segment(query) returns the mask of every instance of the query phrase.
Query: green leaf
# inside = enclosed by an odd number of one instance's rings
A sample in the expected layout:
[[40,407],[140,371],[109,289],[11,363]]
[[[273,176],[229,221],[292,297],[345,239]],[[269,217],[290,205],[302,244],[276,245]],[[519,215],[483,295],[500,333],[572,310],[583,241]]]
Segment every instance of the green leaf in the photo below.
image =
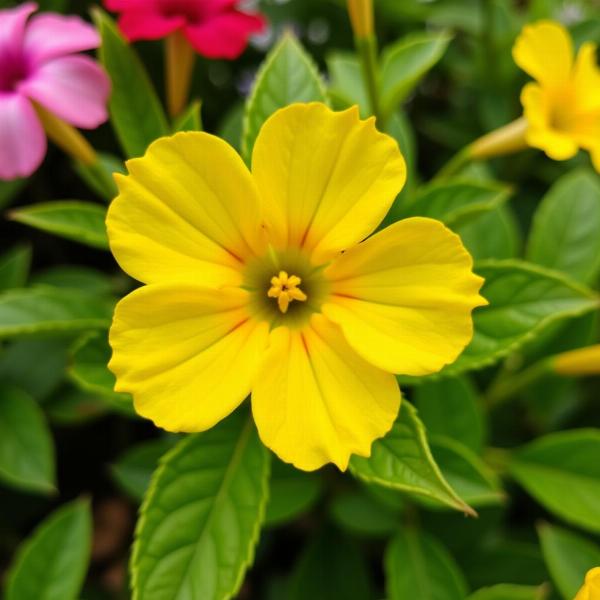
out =
[[259,439],[251,419],[241,409],[208,432],[187,437],[162,459],[142,507],[135,540],[131,568],[134,600],[171,600],[175,598],[200,598],[207,600],[230,598],[237,593],[248,565],[252,562],[255,547],[264,516],[268,493],[269,455]]
[[9,573],[6,591],[6,600],[77,600],[84,581],[91,552],[92,520],[88,501],[79,500],[63,506],[47,518],[24,543],[19,550]]
[[360,109],[362,118],[366,118],[370,116],[369,112],[369,102],[363,80],[361,66],[356,56],[350,53],[334,52],[328,56],[326,60],[330,77],[329,95],[331,98],[335,108],[340,110],[348,108],[354,105],[358,105]]
[[430,439],[431,451],[441,471],[450,485],[465,502],[474,507],[480,507],[500,504],[504,501],[505,497],[501,489],[500,482],[494,474],[473,451],[458,441],[450,438],[439,436],[432,436]]
[[104,401],[87,393],[70,386],[63,386],[44,403],[44,409],[48,417],[52,423],[62,426],[76,426],[90,422],[109,413],[109,407]]
[[36,285],[41,285],[59,288],[74,289],[96,295],[107,296],[113,291],[113,283],[109,277],[101,271],[88,267],[64,265],[66,266],[56,266],[34,274],[32,278],[32,283]]
[[0,209],[1,209],[11,204],[11,203],[21,191],[28,181],[28,178],[19,179],[8,181],[0,180]]
[[350,471],[363,481],[432,499],[452,508],[473,515],[473,510],[458,496],[445,479],[434,459],[428,445],[424,427],[414,408],[404,399],[399,416],[390,431],[384,438],[374,441],[370,458],[355,456],[350,460]]
[[0,258],[0,291],[24,286],[28,277],[31,263],[32,252],[30,246],[16,246],[3,254]]
[[446,436],[462,442],[466,446],[476,453],[480,454],[484,442],[485,432],[485,424],[481,409],[478,401],[476,389],[468,379],[463,377],[450,377],[439,380],[424,382],[415,388],[414,403],[429,434]]
[[201,104],[198,100],[191,103],[187,109],[178,117],[173,127],[173,133],[184,131],[202,131]]
[[546,585],[538,586],[526,586],[507,584],[500,584],[478,590],[469,596],[467,600],[545,600],[548,596],[549,589]]
[[381,79],[381,101],[383,114],[389,116],[398,106],[413,90],[425,75],[443,56],[452,38],[448,33],[413,33],[385,49],[382,56]]
[[279,525],[293,519],[308,510],[316,501],[321,493],[322,487],[322,480],[318,474],[303,472],[275,458],[272,462],[270,485],[270,493],[266,511],[265,524],[270,526]]
[[71,200],[40,203],[15,210],[10,213],[11,219],[44,231],[97,248],[105,250],[109,249],[105,223],[106,215],[106,208],[98,204]]
[[572,600],[583,584],[586,573],[591,569],[600,565],[600,547],[591,541],[570,531],[545,523],[538,526],[538,532],[545,561],[553,581],[565,600]]
[[289,588],[288,600],[330,600],[334,599],[353,600],[371,600],[373,597],[366,560],[357,545],[334,529],[324,529],[308,546],[301,556],[293,571]]
[[156,93],[140,60],[133,48],[120,34],[113,20],[104,12],[96,8],[91,11],[102,40],[99,52],[100,61],[110,76],[112,83],[112,90],[109,105],[112,125],[127,158],[142,156],[149,144],[158,138],[169,134],[168,122]]
[[49,494],[55,492],[54,448],[51,435],[42,412],[37,404],[29,395],[14,387],[2,383],[0,387],[0,479],[13,487],[39,493]]
[[267,57],[256,78],[253,91],[246,104],[242,144],[243,156],[249,161],[255,141],[262,126],[269,116],[279,109],[296,102],[326,101],[326,91],[322,80],[312,60],[295,37],[290,33],[286,33]]
[[486,279],[481,293],[489,302],[489,306],[478,308],[474,313],[475,334],[472,341],[455,363],[444,369],[443,374],[455,374],[490,365],[517,349],[551,324],[568,317],[578,316],[598,308],[600,300],[591,291],[566,279],[562,275],[522,261],[486,261],[478,264],[475,271]]
[[459,234],[465,246],[475,260],[497,259],[498,260],[515,258],[520,255],[521,239],[518,223],[509,206],[504,204],[489,212],[485,213],[474,220],[456,227],[455,232]]
[[111,154],[105,153],[98,153],[98,161],[91,165],[86,165],[80,162],[74,162],[74,168],[80,177],[98,196],[106,201],[110,201],[116,197],[118,193],[117,187],[113,177],[115,173],[124,173],[125,169],[123,161],[119,158]]
[[141,503],[150,483],[152,475],[156,469],[160,458],[173,447],[175,439],[170,437],[166,437],[141,443],[128,449],[111,468],[111,472],[115,480],[126,493],[136,501]]
[[448,182],[431,184],[420,189],[414,200],[407,208],[402,217],[421,216],[436,219],[441,221],[451,228],[456,228],[475,219],[485,213],[495,209],[507,200],[511,193],[510,187],[494,182],[457,180]]
[[111,298],[101,297],[72,289],[61,289],[41,286],[34,288],[11,290],[0,294],[0,338],[46,333],[59,334],[79,331],[108,328],[112,315],[114,302]]
[[356,490],[337,495],[330,504],[330,511],[332,519],[338,526],[351,533],[371,537],[387,537],[396,532],[401,525],[400,512],[393,510],[377,501],[364,490]]
[[597,506],[600,492],[600,429],[579,429],[551,434],[543,437],[516,451],[509,465],[510,473],[533,497],[549,511],[566,521],[594,532],[600,532],[600,511]]
[[467,594],[466,584],[462,575],[448,551],[434,538],[424,533],[405,528],[396,535],[386,549],[384,563],[388,600],[404,600],[411,598],[422,600],[464,600]]
[[114,405],[120,405],[130,413],[132,401],[131,395],[114,391],[116,379],[107,366],[111,356],[111,351],[106,335],[92,335],[81,340],[72,350],[71,363],[68,369],[69,378],[81,390],[103,397]]
[[595,282],[600,272],[600,183],[596,174],[585,170],[578,170],[563,176],[553,185],[540,204],[535,214],[527,249],[527,260],[567,273],[573,278],[586,283]]

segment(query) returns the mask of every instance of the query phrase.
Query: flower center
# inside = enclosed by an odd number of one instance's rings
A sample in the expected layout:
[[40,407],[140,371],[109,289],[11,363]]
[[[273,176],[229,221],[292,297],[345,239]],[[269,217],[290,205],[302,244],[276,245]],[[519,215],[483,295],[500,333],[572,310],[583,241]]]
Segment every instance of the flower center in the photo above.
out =
[[302,282],[301,278],[295,275],[289,276],[286,271],[280,271],[278,276],[271,277],[271,286],[267,293],[268,297],[277,299],[279,309],[283,314],[287,313],[289,305],[293,300],[304,302],[307,300],[307,295],[298,287]]
[[202,2],[198,0],[159,0],[159,8],[163,15],[168,17],[179,16],[184,17],[189,23],[193,24],[200,23],[206,16],[206,9]]
[[30,70],[24,58],[13,54],[2,56],[0,63],[0,92],[11,92],[15,91],[19,83],[28,77]]

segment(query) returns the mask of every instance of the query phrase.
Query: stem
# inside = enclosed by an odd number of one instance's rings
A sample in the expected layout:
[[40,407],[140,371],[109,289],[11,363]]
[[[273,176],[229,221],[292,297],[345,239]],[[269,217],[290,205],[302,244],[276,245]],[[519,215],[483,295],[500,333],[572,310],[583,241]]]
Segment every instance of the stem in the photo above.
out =
[[35,109],[46,133],[49,139],[59,147],[66,153],[75,159],[88,166],[95,164],[98,159],[97,155],[94,149],[79,131],[56,116],[35,102],[34,105]]
[[188,100],[192,77],[195,58],[195,54],[192,47],[184,36],[179,30],[167,36],[165,44],[166,82],[166,87],[167,105],[169,113],[172,118],[176,117],[182,112],[186,105]]
[[538,362],[518,373],[515,376],[501,379],[487,391],[485,398],[485,402],[488,410],[493,409],[516,396],[541,378],[551,372],[551,361],[547,359]]
[[441,181],[450,178],[458,173],[472,161],[470,150],[471,146],[470,145],[463,148],[450,159],[438,172],[434,177],[432,181]]
[[379,90],[379,72],[377,42],[376,38],[373,34],[367,37],[355,37],[355,44],[361,63],[364,83],[369,99],[371,113],[376,117],[379,129],[383,130],[384,126],[380,109]]

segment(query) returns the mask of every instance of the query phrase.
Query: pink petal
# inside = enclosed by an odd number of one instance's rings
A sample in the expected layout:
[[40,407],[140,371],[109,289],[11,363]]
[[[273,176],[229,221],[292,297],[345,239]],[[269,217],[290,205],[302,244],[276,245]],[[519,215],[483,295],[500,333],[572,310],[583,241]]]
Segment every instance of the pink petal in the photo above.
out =
[[114,12],[119,12],[131,10],[154,8],[156,5],[156,0],[104,0],[104,4],[107,9]]
[[55,14],[47,13],[34,16],[28,24],[25,35],[25,51],[35,65],[51,59],[69,54],[97,48],[100,44],[100,37],[95,28],[78,17],[72,16],[67,17]]
[[19,85],[18,91],[35,101],[63,120],[77,127],[93,129],[108,119],[106,105],[110,91],[110,83],[108,77],[95,61],[86,56],[77,55],[58,58],[42,65],[24,82]]
[[0,10],[0,59],[5,56],[9,55],[13,56],[20,53],[25,27],[29,16],[37,9],[37,5],[33,2],[27,2],[15,8]]
[[186,26],[184,31],[187,38],[198,53],[210,58],[220,58],[235,59],[243,52],[247,45],[248,39],[252,34],[261,32],[265,25],[265,21],[260,15],[252,15],[236,11],[219,14],[200,24]]
[[118,18],[118,24],[120,29],[129,41],[146,40],[153,40],[162,38],[182,27],[185,23],[185,18],[181,16],[166,16],[144,9],[126,11]]
[[46,153],[46,138],[41,124],[33,107],[27,99],[15,93],[6,94],[0,93],[0,179],[8,180],[31,175],[40,165]]

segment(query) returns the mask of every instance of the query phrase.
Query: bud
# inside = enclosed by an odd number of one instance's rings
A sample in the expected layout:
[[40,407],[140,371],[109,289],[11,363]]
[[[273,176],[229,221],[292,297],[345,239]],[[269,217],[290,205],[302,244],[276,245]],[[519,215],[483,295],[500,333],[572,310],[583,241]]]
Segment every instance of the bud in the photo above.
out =
[[589,570],[585,579],[585,583],[574,599],[575,600],[596,600],[600,599],[600,566]]
[[166,55],[166,74],[167,96],[167,105],[171,117],[175,117],[179,116],[187,104],[192,78],[195,59],[195,53],[191,45],[181,32],[177,31],[167,36],[165,49]]
[[360,39],[364,38],[368,38],[372,36],[374,31],[373,0],[348,0],[348,10],[355,37]]
[[521,151],[529,147],[526,141],[525,135],[527,130],[527,122],[525,118],[520,118],[505,126],[493,131],[477,140],[469,146],[469,158],[477,160],[483,160],[494,157],[506,155]]
[[552,365],[554,371],[560,375],[573,376],[593,375],[600,374],[600,344],[574,350],[557,355],[553,360]]

